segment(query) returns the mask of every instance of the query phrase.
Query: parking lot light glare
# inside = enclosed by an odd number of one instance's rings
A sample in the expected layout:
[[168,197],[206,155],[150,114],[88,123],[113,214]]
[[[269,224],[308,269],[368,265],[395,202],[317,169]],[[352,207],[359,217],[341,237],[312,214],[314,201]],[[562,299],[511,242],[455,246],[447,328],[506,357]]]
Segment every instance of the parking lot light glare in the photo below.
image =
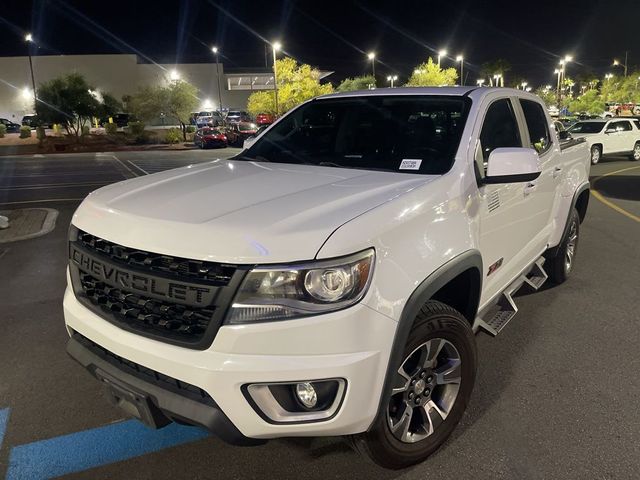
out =
[[277,52],[282,49],[282,45],[279,41],[275,41],[272,45],[274,51]]
[[180,76],[177,70],[173,69],[170,73],[170,80],[172,81],[176,81],[180,79]]
[[218,48],[215,46],[212,47],[212,52],[215,54],[219,53],[218,52]]
[[369,60],[371,60],[375,59],[375,54],[374,52],[370,52],[369,54],[368,52],[368,56],[367,54]]
[[25,41],[27,42],[31,42],[33,41],[33,37],[31,33],[28,33],[25,37]]

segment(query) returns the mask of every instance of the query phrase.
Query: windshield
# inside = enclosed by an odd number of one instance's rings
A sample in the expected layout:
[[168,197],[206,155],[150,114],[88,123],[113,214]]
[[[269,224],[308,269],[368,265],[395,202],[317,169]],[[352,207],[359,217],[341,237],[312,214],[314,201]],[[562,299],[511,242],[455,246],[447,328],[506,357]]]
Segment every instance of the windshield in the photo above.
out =
[[240,124],[239,126],[239,130],[242,131],[254,131],[256,130],[256,126],[252,124]]
[[285,117],[268,131],[238,159],[287,163],[299,163],[326,166],[369,169],[408,173],[443,174],[450,169],[458,146],[466,118],[468,99],[459,97],[429,96],[370,96],[316,100],[303,105]]
[[597,133],[601,132],[604,127],[605,122],[579,122],[568,129],[572,133]]

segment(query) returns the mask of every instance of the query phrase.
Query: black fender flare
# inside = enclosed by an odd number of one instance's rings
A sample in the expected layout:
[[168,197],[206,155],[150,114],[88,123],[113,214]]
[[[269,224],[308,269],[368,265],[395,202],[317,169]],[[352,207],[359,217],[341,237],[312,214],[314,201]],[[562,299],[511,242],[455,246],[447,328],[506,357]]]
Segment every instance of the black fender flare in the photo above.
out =
[[[422,306],[435,295],[446,284],[462,273],[472,268],[478,269],[480,281],[479,292],[482,292],[483,266],[482,257],[478,249],[470,249],[448,261],[428,276],[410,295],[402,311],[395,333],[376,415],[369,427],[368,431],[376,424],[380,416],[384,414],[384,408],[389,400],[395,373],[397,366],[402,360],[402,354],[415,319]],[[473,311],[477,313],[478,305],[473,305]],[[477,303],[479,303],[480,294],[478,294]],[[474,320],[470,319],[470,326]]]
[[[567,213],[567,216],[559,244],[551,248],[545,252],[545,257],[554,257],[557,253],[560,246],[567,235],[567,231],[569,227],[569,221],[572,211],[576,207],[577,201],[581,194],[586,191],[590,192],[590,182],[586,182],[577,189],[574,193],[572,200],[571,205]],[[588,208],[589,196],[587,196],[587,204],[585,207],[585,217],[586,215],[586,208]],[[583,220],[581,217],[581,223]]]

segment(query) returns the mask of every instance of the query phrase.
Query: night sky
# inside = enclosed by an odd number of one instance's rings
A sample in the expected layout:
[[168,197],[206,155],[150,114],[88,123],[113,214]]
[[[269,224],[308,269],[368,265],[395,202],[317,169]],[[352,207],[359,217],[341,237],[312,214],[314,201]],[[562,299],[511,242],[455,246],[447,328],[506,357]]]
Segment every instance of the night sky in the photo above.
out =
[[[0,12],[0,56],[25,55],[26,48],[23,38],[26,32],[31,31],[41,47],[34,54],[136,53],[147,60],[160,63],[211,61],[210,46],[216,44],[223,52],[225,67],[265,67],[265,41],[280,39],[287,54],[302,62],[337,72],[330,79],[335,82],[347,76],[359,75],[371,71],[365,52],[376,51],[379,62],[376,68],[379,78],[393,72],[405,80],[415,65],[445,46],[452,57],[462,52],[466,58],[467,83],[475,83],[480,63],[501,58],[508,60],[514,68],[505,77],[522,77],[534,85],[555,84],[554,68],[560,57],[571,53],[576,60],[568,69],[569,76],[590,71],[600,76],[607,72],[622,73],[610,65],[614,57],[624,59],[624,51],[629,50],[629,67],[640,64],[640,0],[605,0],[415,1],[283,1],[269,0],[149,1],[89,0],[65,2],[50,0],[4,0]],[[451,57],[445,64],[454,65]]]

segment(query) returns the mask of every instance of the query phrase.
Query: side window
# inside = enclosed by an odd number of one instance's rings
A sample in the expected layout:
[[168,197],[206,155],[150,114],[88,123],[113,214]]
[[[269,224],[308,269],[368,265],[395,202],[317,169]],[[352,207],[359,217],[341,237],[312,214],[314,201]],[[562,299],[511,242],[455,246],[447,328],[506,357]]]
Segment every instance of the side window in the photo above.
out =
[[531,143],[531,147],[535,149],[538,153],[544,153],[551,147],[551,139],[545,115],[541,105],[534,101],[520,99],[520,102],[523,110]]
[[635,120],[634,122],[637,128],[640,129],[640,120]]
[[614,129],[619,132],[622,131],[631,131],[632,129],[631,125],[629,121],[618,121],[616,122],[611,122],[607,128],[608,129]]
[[480,141],[484,163],[488,162],[489,155],[494,149],[502,147],[522,147],[522,142],[520,136],[519,129],[515,114],[509,99],[502,99],[494,102],[490,105],[486,113],[480,136]]

